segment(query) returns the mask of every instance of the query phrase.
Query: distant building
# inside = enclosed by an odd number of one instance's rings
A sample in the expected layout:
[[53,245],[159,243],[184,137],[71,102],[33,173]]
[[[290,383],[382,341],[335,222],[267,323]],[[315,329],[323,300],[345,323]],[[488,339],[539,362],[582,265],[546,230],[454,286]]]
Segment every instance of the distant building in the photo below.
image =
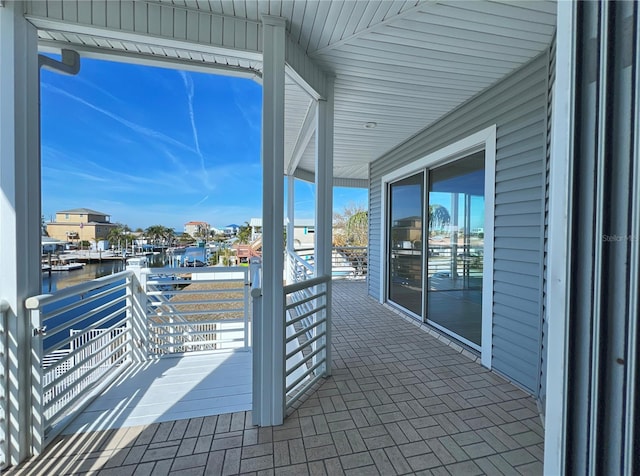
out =
[[46,236],[41,236],[42,254],[52,253],[56,253],[64,250],[66,241],[60,240]]
[[223,231],[226,236],[236,236],[240,228],[240,226],[236,224],[230,224],[225,227]]
[[190,221],[184,225],[184,232],[195,238],[198,237],[207,237],[209,234],[211,228],[209,224],[205,222],[197,221]]
[[110,223],[110,215],[86,208],[79,208],[56,212],[55,221],[49,223],[46,225],[48,236],[65,242],[84,241],[95,242],[99,240],[105,240],[112,229],[118,225]]
[[[297,249],[314,247],[315,227],[315,220],[311,219],[294,219],[294,248]],[[251,218],[249,224],[251,228],[251,240],[252,242],[260,238],[262,234],[262,218]],[[283,224],[283,225],[286,230],[286,224]]]

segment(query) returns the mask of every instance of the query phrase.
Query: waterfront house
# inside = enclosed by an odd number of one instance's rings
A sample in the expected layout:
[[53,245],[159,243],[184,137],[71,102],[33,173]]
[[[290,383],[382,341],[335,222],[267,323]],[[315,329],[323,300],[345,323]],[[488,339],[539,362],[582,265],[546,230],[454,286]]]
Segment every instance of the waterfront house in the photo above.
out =
[[50,253],[56,253],[64,250],[66,241],[64,241],[53,238],[46,236],[41,237],[42,247],[42,254],[44,255]]
[[[293,225],[293,245],[295,249],[306,248],[313,248],[314,242],[315,220],[309,219],[295,218]],[[250,220],[249,225],[251,229],[251,240],[252,242],[260,238],[262,233],[262,219],[254,217]],[[287,230],[286,222],[282,229]]]
[[184,226],[184,232],[195,238],[208,238],[209,234],[211,228],[209,224],[205,222],[199,221],[189,221]]
[[[637,424],[640,254],[640,99],[640,13],[635,2],[275,1],[192,2],[183,0],[98,2],[48,0],[0,3],[0,133],[2,178],[0,280],[6,319],[8,379],[3,380],[5,417],[2,421],[6,461],[14,465],[42,447],[33,445],[35,394],[31,392],[31,328],[24,302],[39,291],[38,230],[40,224],[38,142],[38,67],[76,74],[82,55],[254,78],[263,86],[263,239],[261,307],[266,320],[257,331],[253,418],[261,426],[278,425],[284,421],[284,308],[289,295],[283,285],[283,209],[292,225],[294,179],[316,182],[315,275],[330,297],[332,198],[333,185],[369,188],[369,273],[366,294],[382,305],[377,312],[353,297],[349,313],[390,333],[390,308],[479,362],[494,375],[512,382],[537,402],[544,425],[544,471],[548,474],[639,474],[640,428]],[[521,452],[505,463],[514,472],[523,455],[535,458],[500,431],[462,451],[454,438],[424,442],[416,429],[422,417],[388,409],[394,402],[377,409],[402,419],[413,445],[431,448],[426,454],[380,453],[380,445],[395,444],[389,428],[360,419],[350,444],[328,443],[331,454],[323,456],[308,440],[304,449],[300,425],[282,431],[296,433],[287,449],[304,467],[320,460],[326,472],[334,463],[347,470],[367,464],[380,473],[394,461],[446,465],[463,464],[479,473],[484,454],[512,444]],[[371,328],[358,326],[358,334],[378,343],[365,349],[372,368],[341,369],[339,384],[321,394],[330,401],[361,377],[371,385],[392,377],[375,373],[388,368],[375,354],[387,350]],[[422,349],[395,342],[392,351],[403,371],[422,365]],[[331,373],[331,303],[325,305],[327,328],[323,376]],[[456,413],[433,428],[456,433],[464,422]],[[330,429],[323,415],[330,410],[318,406],[305,417]],[[448,400],[451,405],[473,405],[460,387]],[[348,324],[333,348],[345,349],[351,341]],[[410,376],[427,387],[437,375],[425,372]],[[60,62],[38,56],[38,50],[64,52]],[[230,449],[227,456],[253,464],[258,459]],[[504,420],[495,412],[477,417],[489,424]],[[338,458],[336,446],[345,451],[361,449]],[[259,461],[274,469],[274,459]],[[430,417],[428,403],[419,407]],[[368,308],[366,316],[353,307]]]
[[46,224],[48,236],[67,242],[79,242],[86,241],[94,243],[101,240],[105,240],[112,229],[119,226],[110,222],[110,216],[104,213],[86,208],[79,208],[75,209],[65,210],[56,212],[55,220]]

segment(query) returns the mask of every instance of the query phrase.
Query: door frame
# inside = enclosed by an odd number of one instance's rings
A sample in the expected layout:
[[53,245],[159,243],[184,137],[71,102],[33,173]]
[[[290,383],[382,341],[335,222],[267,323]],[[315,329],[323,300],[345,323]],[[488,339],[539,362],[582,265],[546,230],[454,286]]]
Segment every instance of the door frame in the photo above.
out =
[[[381,273],[379,294],[381,303],[388,302],[388,269],[387,252],[389,243],[388,228],[388,196],[389,184],[417,172],[454,161],[481,150],[485,150],[485,182],[484,186],[485,200],[485,226],[484,235],[485,243],[483,260],[482,327],[481,361],[482,365],[490,369],[492,364],[493,290],[494,223],[496,152],[496,134],[497,128],[495,124],[429,154],[383,176],[381,180],[381,201],[380,258]],[[423,305],[423,314],[422,319],[424,323],[426,310]],[[426,258],[423,252],[423,260]]]

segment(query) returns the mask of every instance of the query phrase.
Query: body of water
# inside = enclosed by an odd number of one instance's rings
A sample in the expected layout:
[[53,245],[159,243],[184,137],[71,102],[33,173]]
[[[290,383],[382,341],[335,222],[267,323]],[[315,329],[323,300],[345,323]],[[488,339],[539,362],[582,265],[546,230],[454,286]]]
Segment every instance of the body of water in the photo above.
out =
[[[125,290],[119,290],[111,293],[107,291],[122,284],[123,280],[84,294],[68,297],[44,307],[43,314],[49,314],[58,309],[67,307],[75,304],[74,308],[60,315],[47,319],[46,324],[47,328],[54,329],[64,325],[68,321],[74,321],[72,328],[79,330],[88,328],[94,323],[109,316],[114,316],[99,326],[103,328],[119,327],[124,324],[125,315],[124,310],[124,302],[108,305],[112,301],[125,295]],[[126,269],[126,263],[122,260],[106,260],[101,262],[87,264],[81,269],[70,271],[42,273],[42,292],[53,294],[59,290],[93,280],[97,278],[114,274]],[[69,337],[69,331],[50,333],[44,338],[44,350],[45,354]],[[149,266],[164,266],[165,255],[158,255],[148,256]],[[107,294],[83,305],[82,301],[98,293],[108,292]],[[97,313],[92,312],[99,307],[103,307],[101,311]]]
[[[126,265],[124,260],[106,260],[98,263],[88,263],[81,269],[69,271],[53,272],[50,273],[46,271],[42,271],[42,293],[54,293],[59,290],[95,279],[101,277],[117,273],[126,269]],[[163,266],[165,262],[165,254],[147,256],[150,267]]]

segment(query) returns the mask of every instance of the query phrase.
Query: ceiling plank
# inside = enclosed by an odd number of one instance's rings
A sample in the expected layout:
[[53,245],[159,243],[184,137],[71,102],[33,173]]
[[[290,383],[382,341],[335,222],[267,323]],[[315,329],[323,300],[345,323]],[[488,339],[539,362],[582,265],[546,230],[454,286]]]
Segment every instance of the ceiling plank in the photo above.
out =
[[312,57],[319,55],[345,44],[354,39],[375,31],[379,30],[390,23],[409,16],[423,9],[436,0],[429,0],[429,2],[421,3],[414,7],[406,10],[392,17],[389,17],[374,25],[372,25],[364,29],[342,38],[340,40],[313,51],[309,51],[309,55]]

